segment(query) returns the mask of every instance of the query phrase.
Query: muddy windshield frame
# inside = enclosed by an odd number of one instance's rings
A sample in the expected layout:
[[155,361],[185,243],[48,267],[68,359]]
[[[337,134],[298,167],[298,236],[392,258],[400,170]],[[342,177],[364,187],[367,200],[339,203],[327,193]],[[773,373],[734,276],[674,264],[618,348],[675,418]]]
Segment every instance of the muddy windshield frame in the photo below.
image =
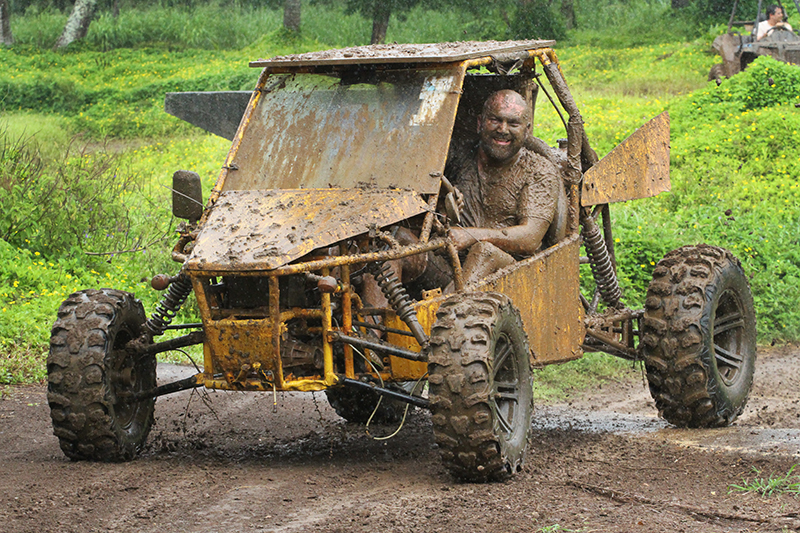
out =
[[370,187],[410,189],[422,193],[435,193],[439,187],[439,176],[444,169],[465,70],[460,64],[407,68],[380,69],[364,67],[325,73],[297,72],[263,75],[256,90],[260,92],[260,98],[245,124],[240,127],[241,140],[233,155],[223,190],[237,190]]

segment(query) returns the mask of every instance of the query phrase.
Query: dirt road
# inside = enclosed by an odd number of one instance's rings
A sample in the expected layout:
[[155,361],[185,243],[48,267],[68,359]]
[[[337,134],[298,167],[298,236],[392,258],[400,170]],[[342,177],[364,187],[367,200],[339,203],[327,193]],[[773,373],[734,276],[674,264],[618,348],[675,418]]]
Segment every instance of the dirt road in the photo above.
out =
[[[0,532],[205,532],[254,531],[297,532],[537,532],[541,531],[654,532],[800,531],[800,497],[785,495],[769,498],[728,492],[731,485],[754,477],[754,467],[764,476],[785,474],[800,458],[800,348],[761,349],[754,388],[747,410],[732,428],[710,431],[678,431],[657,418],[639,370],[560,404],[537,406],[531,450],[524,472],[508,482],[480,485],[455,483],[440,465],[427,413],[416,411],[398,436],[387,441],[372,440],[361,426],[347,425],[332,412],[323,395],[278,395],[278,413],[273,413],[272,396],[255,393],[183,393],[158,400],[156,410],[157,422],[143,456],[128,464],[97,464],[65,460],[52,433],[44,390],[42,386],[5,388],[0,405]],[[169,378],[190,370],[162,365],[159,377]],[[373,427],[373,435],[391,431],[395,428]]]

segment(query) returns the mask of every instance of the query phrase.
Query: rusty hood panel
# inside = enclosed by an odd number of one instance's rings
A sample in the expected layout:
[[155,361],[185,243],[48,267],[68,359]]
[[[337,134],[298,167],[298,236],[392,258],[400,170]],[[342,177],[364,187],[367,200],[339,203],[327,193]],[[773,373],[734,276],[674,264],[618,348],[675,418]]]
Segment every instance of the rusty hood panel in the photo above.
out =
[[396,189],[309,189],[304,190],[227,191],[222,193],[206,221],[186,265],[189,270],[215,272],[230,272],[274,269],[305,255],[313,250],[368,231],[371,225],[382,227],[425,212],[427,205],[416,192]]
[[669,163],[670,145],[670,125],[668,112],[663,112],[638,129],[584,174],[581,202],[582,206],[588,206],[632,200],[654,196],[662,192],[670,190]]

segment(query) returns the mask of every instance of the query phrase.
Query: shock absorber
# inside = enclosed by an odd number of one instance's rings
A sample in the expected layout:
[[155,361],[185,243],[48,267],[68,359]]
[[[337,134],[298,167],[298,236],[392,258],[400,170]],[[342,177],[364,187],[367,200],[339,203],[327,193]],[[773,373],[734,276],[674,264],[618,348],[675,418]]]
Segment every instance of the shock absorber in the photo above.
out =
[[417,318],[414,308],[405,288],[402,283],[397,277],[391,265],[385,262],[371,264],[369,270],[392,308],[397,314],[406,324],[417,341],[424,349],[428,343],[428,338]]
[[167,292],[161,300],[153,314],[145,323],[147,330],[154,336],[158,336],[163,334],[166,328],[173,320],[191,292],[192,288],[191,280],[182,273],[175,280],[170,283]]
[[607,247],[597,223],[591,216],[582,217],[582,234],[584,246],[590,261],[591,270],[596,284],[603,300],[607,305],[617,308],[621,306],[621,292],[616,274],[612,265]]

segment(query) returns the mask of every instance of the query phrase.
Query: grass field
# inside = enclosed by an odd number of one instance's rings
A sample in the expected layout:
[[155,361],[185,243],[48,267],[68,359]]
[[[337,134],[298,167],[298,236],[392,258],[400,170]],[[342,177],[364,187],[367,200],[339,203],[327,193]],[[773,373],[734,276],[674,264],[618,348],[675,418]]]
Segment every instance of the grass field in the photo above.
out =
[[[152,10],[130,13],[116,20],[103,15],[93,24],[86,41],[61,54],[48,50],[64,21],[61,13],[31,13],[14,21],[17,46],[0,49],[0,200],[4,208],[0,218],[0,384],[42,379],[49,332],[58,304],[70,293],[81,288],[110,287],[134,291],[151,311],[160,295],[148,287],[153,273],[173,273],[176,265],[169,260],[176,222],[170,216],[169,178],[177,168],[200,172],[206,192],[212,187],[230,143],[202,132],[163,113],[163,95],[169,91],[250,89],[259,73],[246,63],[258,57],[364,43],[369,28],[360,17],[323,9],[305,9],[303,35],[291,35],[280,29],[279,13],[265,9],[222,15],[211,6],[197,13]],[[668,251],[683,244],[706,242],[731,249],[741,260],[750,277],[757,308],[760,342],[796,341],[800,336],[800,250],[796,228],[800,215],[798,136],[800,129],[800,79],[795,68],[761,59],[747,72],[718,86],[705,80],[714,59],[708,45],[718,27],[695,39],[670,34],[617,32],[616,48],[613,29],[573,32],[567,42],[556,47],[564,71],[584,117],[589,138],[602,156],[646,121],[666,109],[671,113],[671,194],[612,207],[621,283],[629,306],[640,306],[655,263]],[[415,11],[405,23],[393,20],[388,39],[406,43],[501,36],[502,32],[469,19],[466,14]],[[551,144],[564,135],[558,118],[543,98],[537,109],[535,134]],[[220,19],[218,28],[198,21]],[[191,304],[184,311],[186,319],[194,318]],[[225,29],[238,24],[236,33]]]

